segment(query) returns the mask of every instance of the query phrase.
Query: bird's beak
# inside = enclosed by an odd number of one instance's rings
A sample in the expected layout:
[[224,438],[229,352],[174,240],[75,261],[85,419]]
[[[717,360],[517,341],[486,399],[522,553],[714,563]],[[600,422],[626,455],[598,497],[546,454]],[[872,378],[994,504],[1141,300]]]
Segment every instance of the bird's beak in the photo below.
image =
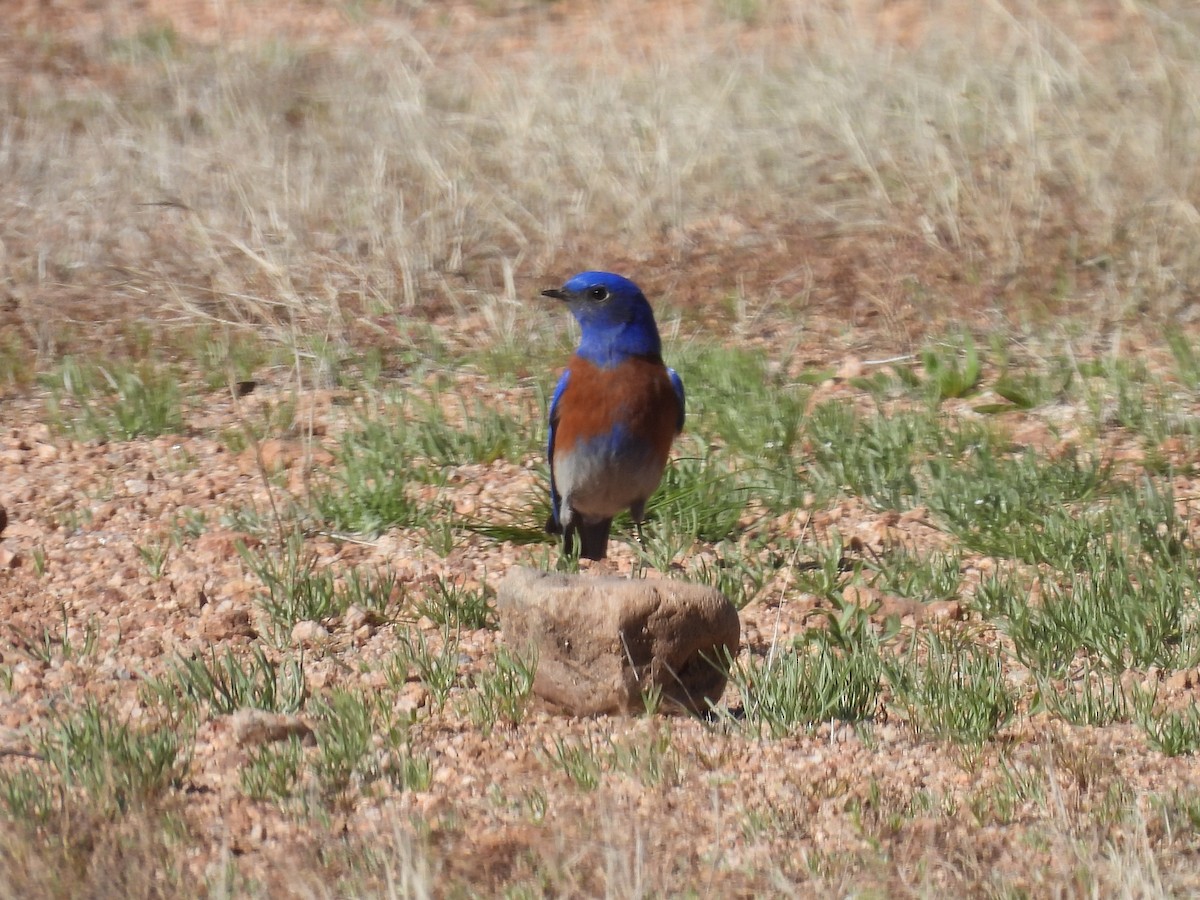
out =
[[542,296],[553,298],[559,300],[566,300],[566,295],[563,290],[555,288],[556,289],[547,289],[542,292]]

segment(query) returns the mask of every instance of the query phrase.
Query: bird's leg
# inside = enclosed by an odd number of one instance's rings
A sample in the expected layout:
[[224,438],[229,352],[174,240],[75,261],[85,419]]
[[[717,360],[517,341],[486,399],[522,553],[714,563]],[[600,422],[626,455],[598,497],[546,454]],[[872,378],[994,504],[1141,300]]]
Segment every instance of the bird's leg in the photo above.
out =
[[646,544],[643,526],[645,518],[644,505],[646,500],[639,500],[630,505],[630,513],[635,525],[635,528],[637,541],[642,550],[646,550]]

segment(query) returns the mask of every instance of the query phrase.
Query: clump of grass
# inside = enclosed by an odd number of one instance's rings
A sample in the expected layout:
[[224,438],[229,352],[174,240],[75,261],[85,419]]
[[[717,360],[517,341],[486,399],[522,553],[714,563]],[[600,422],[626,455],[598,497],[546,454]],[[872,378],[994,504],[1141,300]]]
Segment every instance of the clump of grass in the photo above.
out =
[[311,501],[317,516],[334,531],[376,535],[391,527],[413,527],[422,522],[425,511],[412,492],[410,484],[429,480],[429,474],[424,465],[415,459],[405,438],[406,426],[399,422],[390,424],[374,421],[343,435],[336,453],[337,466],[327,482],[316,485],[311,494]]
[[439,575],[432,584],[432,590],[417,596],[414,601],[414,610],[418,615],[426,617],[436,624],[458,630],[493,629],[497,628],[497,617],[493,604],[494,592],[485,582],[473,588],[460,581]]
[[532,693],[532,689],[537,666],[535,653],[517,654],[507,648],[501,648],[497,653],[492,671],[472,677],[467,702],[468,714],[474,724],[486,734],[490,733],[497,722],[512,726],[519,725],[524,718]]
[[1094,546],[1083,557],[1080,571],[1068,577],[1065,584],[1055,581],[1045,585],[1040,605],[1026,604],[1019,593],[986,590],[1002,631],[1012,640],[1016,656],[1037,673],[1058,674],[1081,652],[1110,672],[1153,665],[1174,669],[1189,646],[1186,637],[1194,644],[1194,627],[1186,622],[1185,608],[1195,589],[1194,578],[1177,567],[1167,568],[1131,561],[1120,545]]
[[962,555],[956,548],[943,552],[934,552],[922,555],[902,546],[897,546],[887,550],[881,555],[870,556],[863,561],[871,585],[885,592],[908,598],[929,601],[950,599],[958,595],[961,581]]
[[1119,722],[1131,721],[1139,704],[1139,698],[1130,699],[1118,678],[1088,666],[1074,678],[1063,684],[1044,681],[1039,684],[1038,693],[1034,706],[1043,706],[1054,715],[1073,725],[1084,726],[1104,726]]
[[973,643],[952,643],[932,633],[915,644],[905,657],[889,661],[886,674],[896,707],[917,732],[970,745],[978,745],[992,738],[998,729],[1007,724],[1016,711],[1016,696],[1006,683],[1002,665],[998,656]]
[[239,551],[245,564],[262,583],[264,590],[258,597],[259,604],[277,629],[285,630],[302,621],[325,621],[344,614],[351,605],[357,605],[365,610],[384,614],[394,601],[399,590],[395,576],[386,570],[364,571],[356,568],[346,572],[340,582],[333,568],[319,565],[317,557],[306,550],[301,535],[293,534],[286,540],[282,549],[277,551],[267,547],[253,553],[243,547]]
[[37,753],[47,768],[39,773],[0,774],[0,796],[9,815],[23,820],[44,821],[53,816],[67,816],[72,808],[110,820],[145,809],[162,799],[186,772],[187,764],[179,733],[168,727],[133,728],[109,710],[89,699],[79,710],[57,716],[37,741]]
[[964,545],[981,553],[1072,568],[1093,542],[1094,524],[1079,514],[1077,506],[1101,496],[1111,483],[1111,468],[1097,457],[1070,451],[1050,460],[1029,451],[1010,456],[1000,455],[993,446],[981,446],[963,463],[950,458],[933,457],[928,461],[931,485],[927,505]]
[[375,781],[386,779],[397,787],[420,790],[429,784],[430,768],[427,760],[412,753],[404,729],[390,721],[389,711],[378,696],[363,692],[338,689],[314,702],[312,712],[317,721],[316,730],[317,755],[312,767],[324,793],[344,796],[353,788],[361,791]]
[[192,658],[177,660],[169,677],[148,680],[145,692],[183,719],[194,703],[203,703],[211,713],[218,715],[229,714],[245,707],[283,713],[293,713],[301,710],[307,695],[302,659],[289,658],[279,665],[270,660],[261,646],[255,645],[248,660],[239,659],[229,648],[219,659],[215,649],[211,648],[207,659],[202,655]]
[[285,741],[265,744],[251,749],[244,764],[239,770],[239,781],[244,794],[252,800],[265,800],[281,803],[292,797],[298,788],[305,770],[305,751],[300,739],[293,735]]
[[1175,710],[1155,715],[1147,711],[1140,719],[1140,725],[1150,747],[1168,756],[1190,755],[1200,750],[1200,709],[1194,704],[1183,710]]
[[401,634],[399,647],[390,658],[386,670],[389,685],[395,689],[401,687],[413,674],[428,690],[432,707],[437,710],[444,707],[451,691],[458,682],[459,655],[457,633],[445,626],[441,632],[440,645],[435,649],[421,630],[413,629]]
[[935,416],[923,411],[902,412],[895,415],[876,414],[865,418],[847,404],[830,401],[818,406],[805,424],[812,450],[809,476],[819,497],[830,498],[846,493],[862,497],[879,509],[906,509],[918,501],[920,490],[916,466],[919,455],[930,447],[938,428]]
[[929,346],[920,353],[920,360],[924,375],[918,375],[915,370],[901,367],[896,370],[898,376],[933,407],[937,407],[947,400],[965,398],[977,392],[983,377],[982,361],[971,335],[963,335],[960,340],[947,344]]
[[44,377],[51,392],[46,404],[49,418],[64,430],[84,438],[104,440],[129,440],[183,431],[183,412],[179,373],[169,368],[146,361],[136,365],[114,363],[103,366],[66,358],[56,372]]
[[829,613],[825,629],[809,628],[802,640],[788,650],[763,660],[752,658],[731,661],[729,677],[741,695],[743,711],[742,726],[756,734],[783,737],[798,727],[803,728],[834,720],[859,722],[871,719],[878,712],[885,661],[881,648],[896,634],[894,627],[877,633],[870,621],[870,611],[846,603],[840,611]]
[[714,557],[711,563],[705,556],[688,564],[688,578],[693,581],[711,586],[720,591],[736,608],[741,609],[753,601],[784,562],[779,555],[756,539],[742,543],[722,542],[714,546]]
[[[706,453],[700,456],[682,456],[671,461],[666,468],[661,484],[647,504],[647,515],[653,519],[669,519],[673,529],[702,541],[717,542],[731,537],[736,533],[753,489],[725,459],[715,454]],[[630,521],[626,513],[617,519],[617,523],[629,528]]]

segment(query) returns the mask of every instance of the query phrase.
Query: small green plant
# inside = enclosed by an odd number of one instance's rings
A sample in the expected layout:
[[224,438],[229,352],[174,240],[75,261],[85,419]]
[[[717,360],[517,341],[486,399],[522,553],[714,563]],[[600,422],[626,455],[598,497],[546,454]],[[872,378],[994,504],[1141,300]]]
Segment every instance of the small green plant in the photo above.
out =
[[877,509],[905,509],[915,504],[921,494],[916,468],[917,455],[931,447],[938,429],[935,417],[927,412],[902,412],[891,416],[881,413],[865,418],[843,403],[830,401],[819,405],[806,423],[812,449],[810,476],[814,488],[820,497],[831,498],[847,493],[862,497]]
[[900,714],[920,733],[969,745],[978,745],[988,740],[1011,719],[1016,709],[1016,698],[1006,684],[1000,659],[983,648],[971,643],[951,644],[936,634],[930,634],[915,644],[905,657],[888,661],[885,675]]
[[931,486],[927,503],[949,531],[967,547],[988,555],[1020,559],[1026,562],[1072,567],[1093,541],[1096,528],[1076,506],[1095,499],[1110,485],[1111,468],[1097,457],[1070,452],[1049,460],[1030,451],[1003,457],[991,445],[983,445],[963,463],[951,456],[931,458],[927,464]]
[[552,739],[552,750],[546,755],[551,763],[563,771],[572,782],[581,790],[589,792],[594,790],[599,786],[603,772],[603,767],[598,750],[590,738],[585,739],[586,743],[569,742],[556,734]]
[[1044,797],[1047,785],[1046,773],[1043,768],[1015,764],[1001,757],[999,764],[1000,776],[999,782],[973,792],[968,798],[967,807],[978,824],[982,826],[1010,824],[1016,817],[1022,804],[1041,801]]
[[251,750],[246,761],[239,771],[239,779],[243,793],[252,800],[266,800],[280,803],[292,797],[301,779],[304,765],[304,749],[300,739],[293,735],[285,741],[265,744]]
[[727,597],[736,608],[742,609],[754,600],[777,568],[777,561],[766,549],[735,544],[731,542],[722,542],[713,548],[715,558],[701,557],[690,564],[688,568],[689,580],[714,587]]
[[1140,725],[1151,748],[1168,756],[1192,755],[1200,749],[1200,709],[1194,703],[1183,710],[1173,710],[1163,714],[1156,715],[1146,712],[1140,718]]
[[908,369],[898,369],[897,374],[912,385],[935,407],[947,400],[967,397],[975,393],[982,379],[982,364],[974,342],[970,335],[963,335],[960,348],[946,345],[927,348],[921,352],[920,359],[924,373],[923,377]]
[[1074,679],[1061,685],[1044,680],[1039,683],[1038,692],[1033,704],[1035,709],[1041,706],[1070,724],[1081,726],[1104,726],[1118,722],[1129,722],[1134,714],[1134,705],[1126,695],[1118,679],[1099,671],[1095,671],[1089,666]]
[[1195,590],[1195,576],[1168,560],[1157,561],[1128,553],[1121,538],[1113,537],[1106,543],[1092,544],[1079,560],[1079,571],[1064,579],[1045,582],[1040,605],[1023,603],[1012,593],[988,596],[1000,629],[1012,640],[1016,657],[1037,673],[1058,674],[1081,652],[1111,673],[1130,667],[1157,666],[1171,668],[1187,664],[1194,654],[1195,628],[1186,615],[1188,600]]
[[862,561],[848,558],[842,536],[837,530],[831,530],[825,540],[814,543],[794,543],[790,553],[785,552],[783,557],[794,561],[796,588],[835,603],[841,599],[845,582],[862,568]]
[[146,566],[150,576],[156,580],[160,579],[164,573],[170,554],[170,542],[159,543],[136,547],[139,556]]
[[416,613],[427,618],[436,624],[457,629],[495,629],[497,625],[496,614],[491,601],[495,593],[483,582],[476,588],[470,588],[464,583],[439,575],[432,586],[432,593],[416,598],[414,606]]
[[47,403],[50,419],[66,430],[86,438],[131,440],[137,437],[152,437],[183,430],[183,416],[178,372],[144,362],[137,367],[86,365],[68,357],[54,375],[48,377],[51,395]]
[[1066,397],[1075,379],[1076,369],[1069,359],[1057,358],[1051,362],[1046,370],[1037,369],[1021,370],[1010,368],[1006,363],[991,390],[1005,402],[980,404],[975,407],[976,412],[991,414],[1010,412],[1014,410],[1029,411]]
[[66,605],[61,605],[60,610],[62,621],[61,631],[53,631],[45,627],[39,636],[33,637],[26,635],[14,626],[10,626],[15,635],[14,643],[35,659],[50,665],[56,661],[81,660],[91,658],[98,650],[98,631],[94,622],[90,620],[86,623],[80,636],[77,629],[72,628]]
[[351,777],[357,773],[367,778],[378,777],[378,772],[373,769],[374,761],[368,758],[372,748],[372,736],[375,717],[371,699],[361,693],[339,689],[315,702],[312,711],[318,721],[316,732],[318,750],[315,771],[325,791],[336,793],[344,792],[349,786]]
[[[460,398],[462,425],[455,427],[445,420],[445,407],[448,398],[435,396],[427,403],[414,404],[408,434],[413,452],[423,457],[434,471],[449,466],[477,463],[487,464],[502,459],[518,461],[541,447],[540,424],[532,428],[528,421],[520,421],[477,400],[469,405],[466,398]],[[534,422],[541,423],[540,416]]]
[[305,549],[302,535],[294,533],[286,541],[280,553],[267,548],[255,553],[239,546],[239,553],[247,566],[263,584],[264,590],[258,597],[258,603],[278,630],[285,633],[299,621],[325,621],[344,614],[351,605],[382,615],[398,597],[399,586],[394,575],[385,569],[375,570],[349,569],[339,583],[336,573],[329,567],[320,565],[316,556]]
[[360,789],[382,778],[401,789],[421,790],[428,786],[430,769],[427,759],[413,755],[404,730],[390,722],[389,711],[381,697],[365,692],[338,689],[314,702],[311,710],[317,720],[316,733],[317,751],[314,770],[323,793],[344,798],[355,785]]
[[649,789],[663,784],[672,785],[679,782],[681,775],[681,765],[679,755],[672,743],[672,734],[669,724],[664,723],[645,736],[610,742],[608,767],[611,771],[628,773],[636,777]]
[[864,565],[871,586],[888,593],[923,601],[948,600],[958,595],[961,577],[961,553],[955,549],[944,552],[935,552],[922,556],[903,546],[896,546],[879,555],[868,557]]
[[487,735],[497,722],[515,726],[522,722],[531,696],[536,666],[536,655],[524,654],[528,659],[514,653],[505,647],[498,650],[492,671],[474,677],[471,681],[470,691],[467,696],[468,713],[473,723]]
[[[659,488],[646,505],[649,518],[670,520],[674,530],[703,541],[716,542],[732,537],[737,531],[752,489],[721,457],[706,452],[699,456],[678,457],[668,464]],[[623,527],[629,527],[630,521],[626,512],[617,519]]]
[[207,660],[203,655],[177,661],[170,676],[147,682],[147,691],[170,710],[186,710],[191,702],[204,703],[213,714],[224,715],[246,708],[293,714],[303,707],[307,694],[302,659],[288,658],[280,666],[270,660],[261,646],[255,645],[248,660],[239,659],[229,648],[219,659],[214,648],[210,648]]
[[400,637],[400,648],[392,655],[387,668],[389,684],[396,689],[407,681],[411,673],[415,674],[429,692],[432,708],[439,709],[443,708],[451,692],[457,682],[459,658],[457,634],[444,626],[441,635],[440,648],[435,651],[430,645],[423,632],[414,628]]
[[821,608],[811,611],[808,620],[821,620],[823,628],[808,627],[803,635],[806,641],[825,643],[841,650],[853,652],[865,647],[876,647],[887,643],[897,636],[901,628],[898,616],[889,616],[877,631],[870,617],[878,612],[881,605],[878,600],[866,606],[838,597],[834,597],[830,608]]
[[1182,330],[1169,329],[1165,334],[1166,340],[1176,363],[1176,369],[1179,380],[1184,387],[1193,391],[1200,388],[1200,356],[1193,345],[1192,339]]
[[35,572],[39,578],[44,576],[46,572],[46,556],[44,548],[40,546],[32,550],[31,556]]
[[879,702],[883,661],[876,642],[868,636],[848,648],[839,647],[820,632],[816,632],[805,641],[791,649],[765,660],[748,659],[730,662],[730,678],[742,698],[744,727],[758,736],[765,732],[775,738],[787,736],[797,727],[807,727],[833,720],[855,722],[867,720],[875,715]]
[[79,711],[56,718],[39,743],[39,753],[47,762],[68,796],[80,792],[95,808],[111,814],[123,813],[161,797],[181,776],[185,765],[180,746],[180,735],[171,728],[136,729],[123,722],[111,711],[89,700]]
[[748,350],[709,345],[681,348],[683,352],[672,357],[672,363],[688,381],[704,385],[704,390],[688,397],[690,430],[703,435],[715,435],[729,451],[746,459],[756,461],[766,470],[794,470],[793,455],[803,434],[804,409],[810,392],[807,388],[787,382],[783,371],[772,371],[765,355]]
[[407,436],[407,426],[401,422],[389,424],[381,421],[369,421],[356,431],[347,432],[342,438],[337,452],[337,466],[327,481],[315,485],[311,495],[315,512],[327,526],[335,531],[376,535],[391,527],[411,527],[420,524],[424,513],[409,487],[415,482],[430,480],[423,463],[416,461]]

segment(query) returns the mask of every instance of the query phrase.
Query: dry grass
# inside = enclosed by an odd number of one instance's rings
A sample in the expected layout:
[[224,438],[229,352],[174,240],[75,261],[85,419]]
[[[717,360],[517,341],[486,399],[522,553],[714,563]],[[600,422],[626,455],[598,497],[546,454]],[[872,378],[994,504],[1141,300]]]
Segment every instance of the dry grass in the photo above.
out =
[[[81,55],[99,78],[41,81],[1,99],[5,127],[0,149],[0,231],[10,292],[25,299],[24,327],[49,351],[59,338],[37,313],[37,300],[58,285],[94,287],[154,315],[164,310],[266,326],[279,335],[345,339],[349,319],[469,308],[504,297],[511,271],[519,284],[612,259],[679,261],[698,245],[724,257],[726,292],[741,278],[757,288],[754,259],[781,240],[853,235],[869,258],[911,241],[925,247],[923,259],[892,259],[889,274],[921,303],[940,292],[932,271],[979,284],[1006,313],[1080,303],[1109,320],[1183,312],[1200,284],[1195,146],[1200,142],[1200,65],[1193,55],[1200,19],[1189,4],[1126,4],[1113,32],[1090,39],[1082,12],[1049,19],[1032,4],[986,4],[962,21],[933,22],[915,48],[891,45],[832,4],[797,3],[769,13],[776,38],[736,42],[727,27],[690,28],[681,16],[661,15],[654,42],[633,41],[616,12],[568,35],[536,24],[504,58],[445,52],[442,37],[390,22],[387,43],[370,49],[274,43],[210,50],[153,27],[126,41],[39,36],[56,53]],[[670,284],[677,302],[698,300],[684,267],[646,278]]]
[[[416,680],[391,672],[398,647],[422,626],[441,649],[451,632],[415,623],[437,580],[484,585],[507,565],[551,560],[548,550],[463,525],[525,526],[534,487],[549,343],[529,339],[565,326],[526,298],[584,266],[628,270],[652,292],[674,354],[691,363],[688,453],[722,462],[740,432],[773,447],[777,436],[754,417],[786,393],[809,430],[773,457],[796,469],[796,510],[741,528],[756,510],[732,506],[733,541],[662,540],[689,578],[745,567],[779,588],[746,615],[749,652],[772,657],[803,629],[814,593],[780,572],[838,529],[870,549],[934,529],[871,507],[872,492],[818,485],[816,399],[879,411],[879,396],[852,382],[886,370],[852,365],[810,396],[795,379],[843,363],[847,348],[884,355],[967,320],[1008,332],[987,354],[987,388],[1035,355],[1032,410],[1006,412],[1042,465],[1084,442],[1148,479],[1194,455],[1195,379],[1171,382],[1180,433],[1146,422],[1151,383],[1072,355],[1062,332],[1104,336],[1190,322],[1200,290],[1200,14],[1190,2],[920,4],[732,1],[587,4],[307,4],[340,19],[349,38],[196,40],[183,21],[0,34],[17,64],[0,73],[0,391],[27,396],[50,370],[62,395],[81,364],[60,358],[117,332],[103,363],[171,359],[154,391],[186,382],[153,442],[101,427],[64,436],[42,426],[37,399],[17,398],[2,462],[22,483],[0,486],[20,557],[0,583],[22,592],[0,649],[0,695],[18,726],[0,738],[33,747],[48,705],[97,691],[131,722],[179,727],[188,770],[136,810],[73,804],[43,759],[0,757],[0,782],[52,797],[52,811],[0,834],[0,897],[603,895],[1161,896],[1195,890],[1200,801],[1168,798],[1194,763],[1153,753],[1132,723],[1078,729],[1033,708],[1031,680],[1011,684],[1021,709],[969,749],[887,722],[789,725],[770,741],[729,719],[572,720],[537,707],[523,722],[482,733],[467,702],[495,659],[496,634],[469,626],[445,656],[456,669],[452,698],[400,710]],[[225,614],[263,606],[252,564],[238,562],[235,540],[249,536],[264,559],[285,558],[274,541],[339,464],[330,451],[361,410],[393,407],[382,378],[394,377],[415,420],[462,400],[429,428],[473,425],[444,483],[404,467],[431,454],[400,428],[376,442],[396,459],[363,482],[409,481],[421,515],[375,539],[305,532],[303,544],[329,571],[387,566],[402,584],[403,613],[359,633],[329,614],[330,644],[301,649],[284,628],[270,649],[305,658],[314,708],[344,688],[368,708],[361,758],[341,760],[343,785],[313,789],[334,740],[303,749],[304,771],[275,801],[248,794],[238,777],[262,759],[231,741],[228,722],[178,689],[183,711],[139,690],[179,659],[269,645]],[[360,381],[328,392],[263,371],[290,359],[324,370],[371,347],[402,348]],[[197,387],[197,334],[215,342],[233,381],[255,378],[247,398]],[[582,788],[545,748],[559,737],[595,752],[592,790]],[[423,764],[430,786],[388,782],[369,766],[375,755]],[[98,610],[95,648],[69,652],[47,609],[78,633]],[[1078,379],[1099,382],[1093,423],[1082,390],[1054,387],[1058,357]],[[1196,679],[1181,670],[1121,673],[1175,681],[1171,702],[1191,698]],[[980,419],[951,392],[929,427]],[[752,390],[719,378],[755,360],[745,349],[768,356]],[[966,554],[954,602],[985,577],[980,554]],[[1193,551],[1192,480],[1172,503]],[[969,636],[1001,644],[995,619],[967,611]],[[1056,336],[1021,344],[1022,327],[1050,322]],[[647,755],[662,727],[674,769]],[[895,13],[936,7],[910,23]],[[409,743],[382,749],[393,729]]]

